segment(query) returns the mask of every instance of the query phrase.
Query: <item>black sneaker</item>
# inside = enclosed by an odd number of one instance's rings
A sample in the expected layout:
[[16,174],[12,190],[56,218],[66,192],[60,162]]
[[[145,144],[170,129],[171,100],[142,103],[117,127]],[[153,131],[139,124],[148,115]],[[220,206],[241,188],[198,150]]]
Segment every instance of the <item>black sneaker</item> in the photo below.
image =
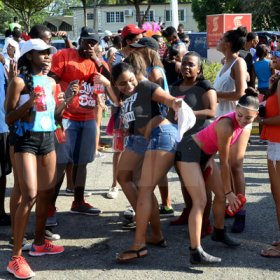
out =
[[127,220],[128,221],[124,221],[122,227],[122,229],[129,230],[134,230],[136,227],[136,222],[132,220],[131,221]]
[[78,203],[74,201],[73,201],[71,209],[70,208],[70,213],[76,213],[80,214],[89,215],[98,216],[101,212],[101,210],[89,204],[84,201]]
[[222,229],[218,229],[214,227],[214,230],[212,234],[211,239],[216,242],[219,242],[223,243],[229,247],[236,247],[240,246],[240,243],[231,238],[230,237],[227,233],[226,230],[226,228]]
[[203,250],[201,246],[195,249],[189,248],[190,250],[190,263],[193,264],[206,264],[217,263],[221,262],[221,258],[215,257],[211,255],[210,255]]
[[0,226],[11,226],[11,220],[10,215],[9,215],[5,213],[6,214],[0,215]]
[[246,212],[245,210],[241,210],[235,215],[233,224],[231,230],[231,232],[235,233],[239,233],[243,232],[245,228]]

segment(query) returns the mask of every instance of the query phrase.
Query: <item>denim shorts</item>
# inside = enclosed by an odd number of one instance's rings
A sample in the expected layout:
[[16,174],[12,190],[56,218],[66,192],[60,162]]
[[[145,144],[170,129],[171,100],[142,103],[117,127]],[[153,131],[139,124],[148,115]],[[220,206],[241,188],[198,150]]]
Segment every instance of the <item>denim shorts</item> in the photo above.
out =
[[41,132],[25,131],[22,136],[20,136],[16,134],[14,136],[14,152],[17,153],[21,153],[25,152],[34,154],[35,155],[45,155],[55,150],[54,139],[54,132]]
[[149,142],[144,136],[140,135],[130,135],[126,137],[125,142],[125,149],[130,150],[140,155],[144,155],[147,149]]
[[66,138],[66,143],[62,143],[60,144],[56,142],[57,164],[63,164],[72,163],[76,165],[83,165],[92,162],[94,159],[96,147],[96,120],[80,121],[75,121],[67,119],[63,119],[62,124],[65,130]]
[[152,131],[149,143],[147,149],[148,150],[161,150],[170,152],[175,154],[176,150],[176,141],[177,127],[172,124],[163,124],[165,125],[160,125],[154,128]]

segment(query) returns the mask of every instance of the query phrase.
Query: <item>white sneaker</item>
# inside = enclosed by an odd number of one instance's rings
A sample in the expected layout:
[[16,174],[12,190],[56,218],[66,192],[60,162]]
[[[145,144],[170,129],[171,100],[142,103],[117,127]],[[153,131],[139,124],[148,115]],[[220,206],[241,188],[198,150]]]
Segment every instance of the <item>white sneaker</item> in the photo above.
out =
[[135,212],[132,207],[130,207],[125,211],[124,212],[124,217],[127,219],[131,219],[135,216]]
[[46,228],[45,231],[45,239],[52,240],[52,241],[59,240],[61,238],[59,234],[56,234],[52,232],[51,228]]
[[107,194],[107,198],[113,199],[117,198],[119,191],[118,187],[117,186],[115,187],[111,187],[108,192]]
[[105,154],[98,151],[95,153],[95,158],[104,158],[107,156]]

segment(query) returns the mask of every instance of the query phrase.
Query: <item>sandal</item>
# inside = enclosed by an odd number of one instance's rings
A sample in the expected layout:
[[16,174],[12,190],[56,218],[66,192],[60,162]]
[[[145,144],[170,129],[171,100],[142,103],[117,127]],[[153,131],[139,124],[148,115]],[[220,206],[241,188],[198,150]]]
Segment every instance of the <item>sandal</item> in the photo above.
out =
[[158,247],[165,248],[167,247],[167,243],[165,239],[164,238],[162,239],[158,242],[154,243],[156,242],[147,241],[147,244],[150,245]]
[[[126,254],[133,254],[135,255],[130,258],[125,258],[127,259],[120,258],[120,256],[121,255],[117,254],[116,259],[119,263],[126,263],[138,258],[142,258],[147,256],[148,254],[147,247],[145,246],[137,250],[131,250],[125,251],[122,253],[120,254],[123,256]],[[147,252],[142,254],[141,253],[145,251]]]
[[270,247],[266,249],[261,251],[261,256],[269,258],[280,258],[280,250],[275,248],[276,247]]

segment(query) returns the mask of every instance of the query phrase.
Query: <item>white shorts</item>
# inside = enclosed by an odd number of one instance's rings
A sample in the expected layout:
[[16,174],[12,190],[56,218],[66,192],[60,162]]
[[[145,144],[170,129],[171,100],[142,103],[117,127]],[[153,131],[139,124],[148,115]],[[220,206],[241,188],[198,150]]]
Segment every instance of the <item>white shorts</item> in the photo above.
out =
[[280,161],[280,143],[270,142],[268,140],[267,153],[267,158],[272,161],[273,161],[274,166],[276,165],[276,161]]

